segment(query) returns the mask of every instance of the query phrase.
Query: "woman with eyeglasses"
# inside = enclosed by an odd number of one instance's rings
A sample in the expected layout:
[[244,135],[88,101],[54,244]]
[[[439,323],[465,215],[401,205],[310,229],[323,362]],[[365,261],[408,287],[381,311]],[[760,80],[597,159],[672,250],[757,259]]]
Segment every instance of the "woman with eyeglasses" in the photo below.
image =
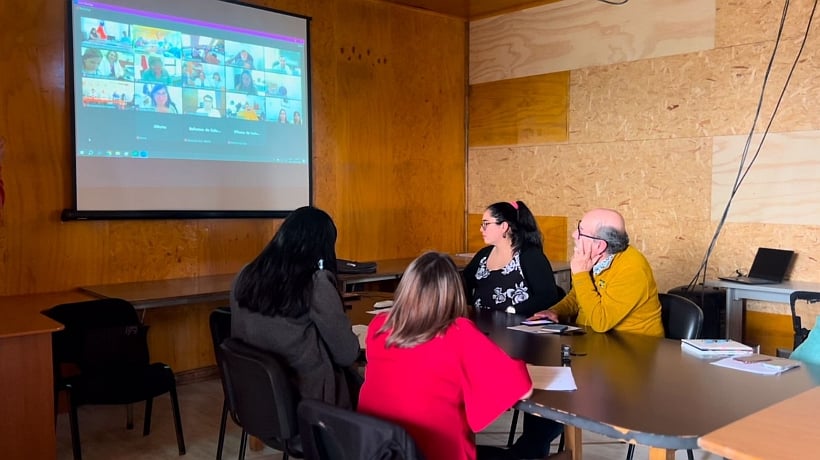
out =
[[[481,231],[486,247],[477,252],[463,272],[464,282],[468,301],[478,308],[492,309],[529,316],[560,301],[551,265],[543,252],[542,236],[532,213],[522,201],[494,203],[487,208],[482,216]],[[506,459],[525,458],[543,458],[548,454],[551,441],[563,432],[563,425],[554,421],[525,414],[523,433],[510,450],[498,453],[497,457]],[[482,446],[483,452],[487,453],[492,449]]]
[[542,235],[530,210],[522,201],[492,203],[483,213],[480,231],[487,246],[477,252],[463,272],[468,302],[478,308],[498,310],[529,316],[554,304],[559,300],[551,265],[543,252]]

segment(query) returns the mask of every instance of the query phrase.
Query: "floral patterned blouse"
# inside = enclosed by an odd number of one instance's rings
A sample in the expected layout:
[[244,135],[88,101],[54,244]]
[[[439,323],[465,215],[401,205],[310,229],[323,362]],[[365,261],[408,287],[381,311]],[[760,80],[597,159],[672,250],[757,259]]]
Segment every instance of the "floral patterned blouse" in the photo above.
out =
[[487,265],[488,256],[481,259],[475,275],[477,281],[474,296],[474,305],[479,308],[498,310],[505,310],[509,307],[513,307],[529,298],[529,292],[521,267],[518,252],[507,265],[497,270],[488,270]]

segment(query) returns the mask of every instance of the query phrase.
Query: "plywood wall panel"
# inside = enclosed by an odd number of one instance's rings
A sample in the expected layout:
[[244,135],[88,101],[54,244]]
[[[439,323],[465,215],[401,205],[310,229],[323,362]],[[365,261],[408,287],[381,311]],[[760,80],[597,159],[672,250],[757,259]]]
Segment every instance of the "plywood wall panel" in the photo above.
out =
[[711,215],[713,220],[719,220],[735,185],[741,166],[748,171],[732,201],[731,212],[727,217],[730,222],[745,222],[820,225],[820,215],[817,211],[820,198],[820,182],[816,173],[820,170],[820,157],[817,153],[817,146],[820,142],[820,131],[774,133],[767,136],[758,155],[757,148],[761,143],[762,135],[754,136],[745,161],[742,161],[747,136],[716,137],[714,141],[714,151],[712,177]]
[[569,92],[569,71],[472,85],[469,94],[469,143],[471,147],[499,145],[535,144],[567,141],[567,112]]
[[634,0],[619,6],[583,0],[565,0],[560,2],[470,22],[470,83],[475,84],[582,68],[679,54],[709,49],[714,47],[715,7],[714,0]]

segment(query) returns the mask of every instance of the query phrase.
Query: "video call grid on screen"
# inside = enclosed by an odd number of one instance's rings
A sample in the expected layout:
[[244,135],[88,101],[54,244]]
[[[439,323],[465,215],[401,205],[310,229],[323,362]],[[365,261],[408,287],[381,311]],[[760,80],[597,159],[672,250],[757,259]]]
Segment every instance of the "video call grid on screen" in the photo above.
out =
[[[283,27],[294,36],[211,22],[201,19],[137,10],[115,5],[79,1],[74,3],[74,31],[77,156],[107,156],[292,163],[308,163],[305,86],[305,25]],[[263,147],[276,139],[277,151]]]

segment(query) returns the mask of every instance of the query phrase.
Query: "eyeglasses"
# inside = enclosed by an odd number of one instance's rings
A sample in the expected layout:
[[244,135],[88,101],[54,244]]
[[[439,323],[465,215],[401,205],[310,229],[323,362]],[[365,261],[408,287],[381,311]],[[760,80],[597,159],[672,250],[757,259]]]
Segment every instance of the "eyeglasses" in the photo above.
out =
[[499,225],[503,222],[498,222],[482,221],[480,225],[481,230],[486,230],[487,226],[491,224]]
[[579,220],[577,224],[577,232],[578,238],[582,237],[586,237],[591,239],[603,241],[608,244],[608,242],[606,239],[586,234],[585,234],[581,231],[580,226],[581,221]]

